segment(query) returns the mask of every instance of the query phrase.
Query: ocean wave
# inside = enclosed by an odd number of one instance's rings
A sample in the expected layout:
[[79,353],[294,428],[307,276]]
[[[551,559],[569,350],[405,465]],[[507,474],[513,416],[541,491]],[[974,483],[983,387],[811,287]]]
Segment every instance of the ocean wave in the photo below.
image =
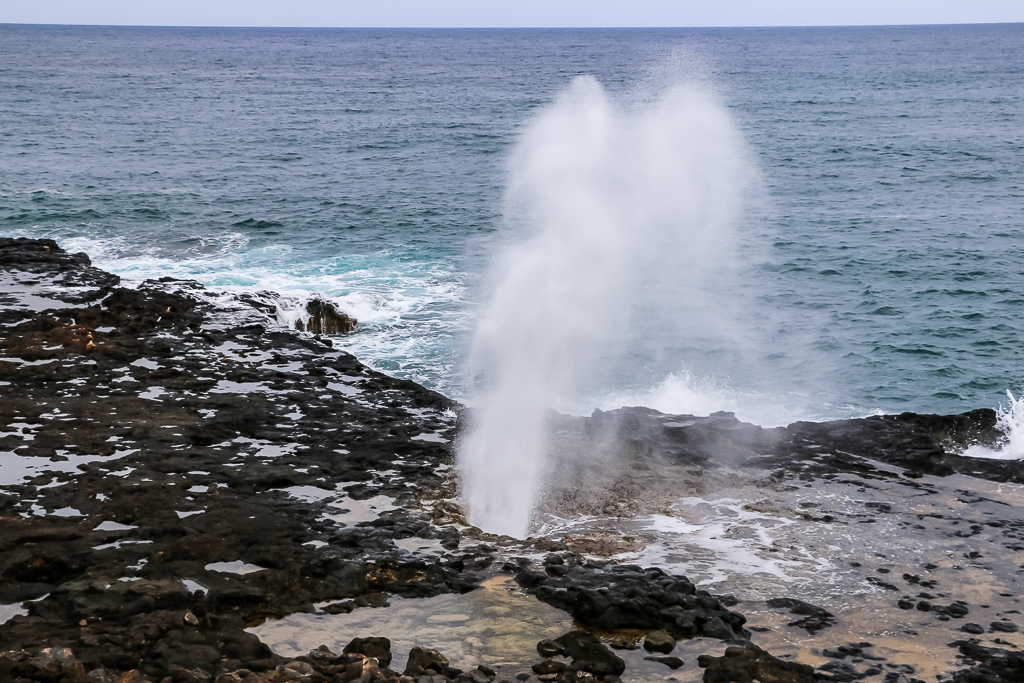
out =
[[798,421],[820,421],[850,417],[863,417],[882,413],[877,410],[868,410],[850,405],[834,405],[827,402],[816,402],[811,395],[788,392],[744,390],[710,376],[701,376],[688,369],[681,369],[649,387],[609,394],[601,400],[598,406],[601,410],[612,410],[623,407],[640,406],[651,408],[667,414],[704,416],[721,411],[733,413],[739,420],[765,427],[785,426]]
[[1004,460],[1019,460],[1024,459],[1024,392],[1019,398],[1015,398],[1011,391],[1007,389],[1008,404],[1005,406],[1001,404],[996,408],[997,419],[996,428],[1004,434],[1003,442],[995,448],[978,444],[969,447],[962,452],[963,456],[987,459]]
[[334,338],[335,347],[351,352],[373,368],[455,395],[461,392],[457,368],[458,336],[466,316],[464,274],[434,261],[409,257],[407,250],[387,249],[368,254],[328,255],[305,261],[292,244],[260,244],[238,231],[207,235],[190,235],[174,242],[144,246],[121,235],[104,238],[23,232],[7,235],[54,238],[67,252],[86,252],[96,267],[121,276],[124,286],[137,287],[147,280],[166,278],[197,281],[208,289],[212,303],[224,309],[229,319],[237,297],[270,292],[279,314],[266,322],[292,328],[305,313],[305,305],[315,298],[327,300],[359,322],[356,333]]

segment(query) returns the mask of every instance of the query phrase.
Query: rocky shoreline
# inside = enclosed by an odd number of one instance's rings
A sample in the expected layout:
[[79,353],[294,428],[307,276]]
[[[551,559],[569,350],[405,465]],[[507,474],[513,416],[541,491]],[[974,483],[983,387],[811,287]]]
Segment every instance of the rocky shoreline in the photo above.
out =
[[[525,541],[489,536],[467,524],[459,508],[451,446],[458,433],[462,408],[438,393],[373,371],[320,335],[284,329],[275,323],[272,295],[222,300],[191,281],[160,280],[131,289],[49,240],[0,239],[0,656],[0,681],[217,681],[465,683],[658,679],[721,681],[919,681],[920,671],[862,640],[831,646],[827,641],[844,617],[793,594],[759,602],[713,595],[684,576],[615,559],[638,542],[623,533],[545,535]],[[857,567],[874,598],[884,596],[891,615],[917,614],[959,658],[944,681],[1024,681],[1015,580],[1024,564],[1024,511],[965,488],[975,482],[1010,486],[1015,497],[1024,481],[1022,463],[961,457],[959,446],[998,438],[991,409],[950,416],[898,415],[764,430],[726,415],[670,416],[639,408],[555,420],[565,450],[605,464],[593,469],[571,456],[552,464],[544,514],[635,516],[664,508],[685,488],[701,495],[738,473],[758,473],[759,485],[785,492],[829,486],[879,494],[855,512],[799,502],[790,516],[816,530],[898,517],[901,500],[940,499],[942,481],[956,481],[965,503],[944,511],[907,509],[906,534],[931,533],[964,545],[963,558],[922,556],[916,570]],[[403,666],[393,659],[389,632],[344,637],[298,656],[282,656],[255,634],[256,627],[290,615],[343,615],[362,610],[388,611],[388,602],[470,594],[502,576],[512,580],[518,599],[544,602],[573,620],[563,635],[538,641],[533,661],[449,662],[435,642],[418,642]],[[822,639],[811,663],[763,644],[774,630]],[[993,587],[984,602],[957,599],[956,572],[987,572]],[[352,323],[318,311],[308,329],[344,332]]]

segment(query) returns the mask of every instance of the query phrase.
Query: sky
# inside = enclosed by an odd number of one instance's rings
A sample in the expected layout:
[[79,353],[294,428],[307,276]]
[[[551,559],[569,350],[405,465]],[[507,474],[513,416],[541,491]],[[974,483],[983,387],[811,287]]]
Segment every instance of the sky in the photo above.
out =
[[210,26],[351,27],[662,27],[935,24],[1024,22],[1024,0],[252,0],[0,0],[0,23]]

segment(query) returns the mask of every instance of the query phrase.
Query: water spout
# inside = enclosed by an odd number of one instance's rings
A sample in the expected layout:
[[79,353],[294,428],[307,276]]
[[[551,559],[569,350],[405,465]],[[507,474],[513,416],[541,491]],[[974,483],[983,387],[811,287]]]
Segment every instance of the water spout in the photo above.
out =
[[478,386],[471,423],[459,448],[458,461],[464,498],[471,522],[489,532],[525,538],[549,457],[546,425],[551,409],[563,409],[622,375],[622,358],[641,346],[657,345],[637,319],[649,317],[653,301],[662,319],[658,329],[675,335],[719,324],[709,286],[727,268],[733,227],[742,207],[751,172],[748,154],[726,108],[709,93],[693,87],[673,87],[656,98],[630,107],[617,106],[594,78],[580,77],[526,128],[511,157],[505,209],[505,227],[516,237],[495,264],[491,297],[479,321],[470,350],[469,373]]

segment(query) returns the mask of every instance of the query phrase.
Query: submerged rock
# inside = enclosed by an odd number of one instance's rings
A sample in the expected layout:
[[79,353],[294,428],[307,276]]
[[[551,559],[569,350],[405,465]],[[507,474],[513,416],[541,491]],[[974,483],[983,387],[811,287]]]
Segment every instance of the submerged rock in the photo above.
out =
[[1015,683],[1024,680],[1024,653],[999,648],[985,647],[974,640],[950,642],[950,647],[957,647],[966,663],[973,664],[971,668],[956,672],[952,677],[953,683]]
[[767,606],[778,609],[786,609],[792,613],[804,617],[787,624],[804,629],[809,633],[813,634],[822,629],[835,624],[834,615],[822,608],[794,598],[774,598],[766,601]]
[[724,655],[720,657],[701,655],[698,659],[698,665],[706,670],[703,679],[704,683],[748,683],[770,681],[774,683],[811,683],[815,680],[813,668],[805,664],[784,661],[774,657],[752,644],[748,644],[742,647],[735,646],[726,648]]

